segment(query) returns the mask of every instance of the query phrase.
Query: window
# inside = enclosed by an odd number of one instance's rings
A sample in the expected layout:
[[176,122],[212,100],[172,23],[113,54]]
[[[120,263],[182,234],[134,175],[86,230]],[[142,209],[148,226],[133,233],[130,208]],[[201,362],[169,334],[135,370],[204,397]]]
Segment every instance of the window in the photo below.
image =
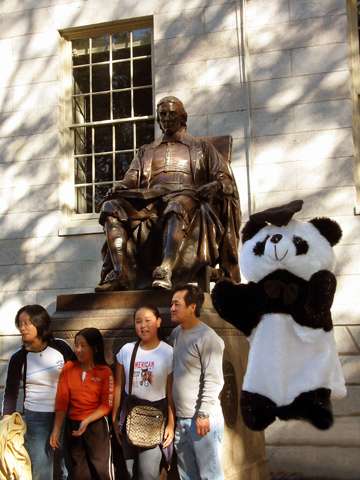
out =
[[119,24],[108,29],[103,27],[89,33],[83,30],[66,34],[71,50],[71,116],[69,128],[71,134],[72,153],[74,173],[74,200],[73,211],[77,214],[94,214],[99,212],[101,201],[109,188],[124,175],[137,148],[143,144],[151,142],[154,137],[153,88],[152,79],[152,29],[150,23],[144,23],[133,26]]
[[354,170],[356,193],[356,200],[355,213],[360,215],[360,49],[359,45],[360,41],[360,0],[347,0],[348,8],[349,37],[350,43],[350,55],[352,75],[352,86],[353,108],[353,127],[354,149],[354,157],[355,161]]

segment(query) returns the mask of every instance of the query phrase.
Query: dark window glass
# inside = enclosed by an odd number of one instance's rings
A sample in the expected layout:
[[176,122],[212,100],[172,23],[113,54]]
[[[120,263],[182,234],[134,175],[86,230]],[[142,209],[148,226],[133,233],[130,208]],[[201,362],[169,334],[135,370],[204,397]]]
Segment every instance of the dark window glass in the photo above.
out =
[[73,65],[80,65],[89,64],[90,60],[89,59],[89,39],[80,39],[76,40],[72,40],[72,57]]
[[147,28],[145,29],[141,29],[133,31],[133,56],[142,56],[151,54],[151,29]]
[[95,182],[113,181],[112,155],[95,155]]
[[110,94],[103,94],[99,95],[94,95],[92,96],[93,108],[93,121],[109,120],[110,118]]
[[92,39],[92,64],[100,62],[109,61],[109,36],[107,35],[108,36],[97,37]]
[[113,118],[126,118],[131,116],[131,93],[132,92],[128,91],[123,92],[113,92]]
[[78,68],[74,68],[73,73],[73,80],[74,82],[73,87],[74,94],[89,93],[90,89],[90,79],[89,75],[90,71],[89,72],[89,67],[82,67]]
[[134,115],[138,116],[153,115],[152,92],[152,88],[144,89],[134,90]]
[[87,186],[85,187],[76,187],[76,212],[80,214],[81,213],[90,213],[93,211],[92,206],[92,186]]
[[88,96],[78,96],[73,98],[73,123],[86,123],[90,122],[90,97]]
[[125,62],[113,63],[113,72],[112,85],[113,89],[118,89],[127,88],[131,86],[130,75],[130,61]]
[[133,65],[133,82],[134,86],[150,85],[152,83],[151,72],[151,58],[146,58],[148,59],[134,60]]
[[92,81],[92,92],[105,91],[110,91],[110,81],[109,64],[104,65],[96,65],[92,67],[92,72],[93,76]]
[[92,151],[91,148],[92,143],[91,140],[91,129],[89,128],[83,127],[79,127],[75,129],[74,130],[74,151],[75,155],[78,154],[85,154],[90,153],[90,155]]
[[79,184],[90,183],[92,182],[92,160],[91,156],[87,156],[85,157],[79,157],[75,158],[75,184]]
[[95,185],[95,211],[97,214],[100,210],[101,206],[101,204],[108,190],[112,187],[112,183],[108,183],[110,184]]
[[130,33],[128,32],[122,32],[121,33],[113,34],[112,37],[113,46],[112,44],[113,51],[112,55],[114,60],[128,58],[130,58]]
[[115,157],[115,179],[117,180],[121,180],[126,172],[130,164],[133,157],[133,153],[131,152],[124,152],[122,153],[117,153]]
[[137,148],[144,144],[150,143],[153,141],[154,137],[154,122],[152,121],[147,121],[145,122],[137,122],[136,127],[136,148]]
[[112,150],[112,126],[110,125],[106,125],[104,126],[98,126],[94,127],[95,133],[95,152],[111,152]]
[[115,126],[116,151],[117,150],[121,150],[132,149],[133,147],[133,127],[131,123],[130,122],[126,122],[126,123],[119,124]]

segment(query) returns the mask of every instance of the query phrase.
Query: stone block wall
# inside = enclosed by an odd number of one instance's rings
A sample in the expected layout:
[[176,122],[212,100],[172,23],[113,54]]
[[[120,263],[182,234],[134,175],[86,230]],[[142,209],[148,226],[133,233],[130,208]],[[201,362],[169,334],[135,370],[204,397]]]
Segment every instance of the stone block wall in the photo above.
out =
[[297,424],[276,424],[266,433],[271,467],[311,476],[317,468],[322,477],[358,478],[357,435],[352,433],[359,425],[360,356],[360,308],[355,300],[360,296],[359,265],[360,220],[354,213],[355,199],[350,85],[351,81],[348,60],[346,0],[187,0],[135,2],[131,0],[108,0],[105,8],[101,0],[1,0],[0,5],[0,50],[2,61],[0,72],[0,317],[0,377],[6,367],[8,356],[19,344],[13,324],[15,312],[25,303],[42,303],[53,313],[57,294],[91,292],[97,281],[101,265],[99,252],[103,240],[95,221],[88,226],[85,235],[58,236],[64,225],[61,190],[64,162],[59,135],[62,67],[60,56],[60,29],[149,16],[154,19],[154,82],[156,99],[172,93],[183,100],[189,114],[189,130],[196,135],[232,134],[234,141],[232,166],[239,186],[244,221],[251,212],[297,198],[304,199],[303,219],[326,215],[338,220],[343,230],[343,238],[336,248],[338,288],[334,306],[335,335],[348,384],[349,398],[335,404],[336,424],[332,432],[320,434]]

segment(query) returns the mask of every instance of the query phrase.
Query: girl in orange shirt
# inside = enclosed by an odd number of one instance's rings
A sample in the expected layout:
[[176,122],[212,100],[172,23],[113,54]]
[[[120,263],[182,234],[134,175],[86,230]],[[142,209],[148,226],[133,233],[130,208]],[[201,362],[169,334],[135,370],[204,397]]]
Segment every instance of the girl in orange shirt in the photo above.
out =
[[66,435],[67,446],[71,462],[71,480],[91,480],[95,478],[99,480],[114,480],[114,475],[111,460],[111,453],[109,429],[106,416],[112,411],[113,397],[113,375],[105,360],[103,339],[99,330],[95,328],[84,328],[75,335],[75,354],[78,361],[70,361],[65,364],[60,376],[56,398],[55,409],[55,420],[50,442],[51,448],[58,448],[60,444],[59,440],[62,424],[67,416]]

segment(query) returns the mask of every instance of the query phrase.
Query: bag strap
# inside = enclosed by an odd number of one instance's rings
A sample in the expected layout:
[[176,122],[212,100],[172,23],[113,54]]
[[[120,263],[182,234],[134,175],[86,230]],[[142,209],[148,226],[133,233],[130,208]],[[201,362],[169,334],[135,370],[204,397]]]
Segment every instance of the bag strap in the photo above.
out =
[[132,389],[133,380],[134,366],[136,355],[140,342],[140,340],[139,340],[135,343],[131,358],[130,362],[129,379],[129,390],[128,395],[131,395]]

